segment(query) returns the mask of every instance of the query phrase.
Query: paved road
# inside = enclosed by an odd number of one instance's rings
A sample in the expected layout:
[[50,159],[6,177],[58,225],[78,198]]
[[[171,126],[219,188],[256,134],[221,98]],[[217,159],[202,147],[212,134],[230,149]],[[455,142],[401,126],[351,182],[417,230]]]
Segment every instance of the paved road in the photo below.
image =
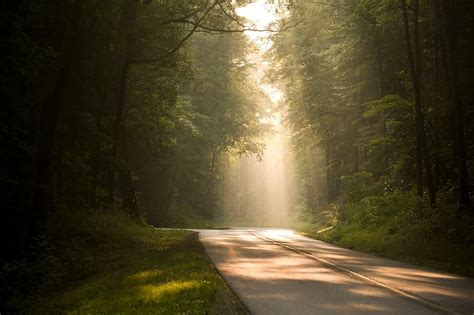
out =
[[453,274],[443,273],[352,251],[297,235],[288,230],[260,229],[230,229],[228,230],[199,230],[199,237],[217,268],[237,295],[252,314],[381,314],[428,314],[451,313],[474,314],[474,280]]

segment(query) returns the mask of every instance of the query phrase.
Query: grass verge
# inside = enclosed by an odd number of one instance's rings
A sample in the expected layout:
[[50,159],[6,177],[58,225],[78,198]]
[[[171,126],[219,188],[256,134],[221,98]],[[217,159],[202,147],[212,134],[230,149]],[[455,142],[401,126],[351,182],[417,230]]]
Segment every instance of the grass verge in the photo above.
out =
[[90,217],[68,215],[56,218],[58,222],[52,222],[48,237],[37,251],[38,258],[35,263],[15,262],[5,265],[1,275],[2,279],[2,296],[8,298],[2,301],[2,309],[7,313],[49,314],[54,313],[87,314],[205,314],[212,313],[241,314],[245,312],[213,267],[199,241],[196,233],[180,230],[159,230],[151,227],[137,225],[125,218],[114,215],[105,215]]
[[471,212],[460,212],[456,206],[449,202],[448,196],[439,196],[437,207],[430,207],[427,201],[420,200],[413,192],[407,191],[377,192],[376,185],[367,185],[365,181],[355,181],[352,185],[346,188],[346,193],[337,201],[315,211],[302,211],[298,229],[304,232],[307,236],[348,248],[418,265],[474,277],[474,217]]
[[346,224],[342,225],[337,225],[333,228],[320,230],[310,229],[301,230],[302,235],[337,245],[342,247],[412,264],[445,271],[463,275],[470,277],[474,277],[474,267],[471,262],[474,261],[474,247],[443,238],[436,234],[429,238],[424,237],[418,234],[415,227],[411,226],[410,232],[406,229],[398,231],[394,231],[388,226],[382,226],[375,228],[368,229],[356,224]]

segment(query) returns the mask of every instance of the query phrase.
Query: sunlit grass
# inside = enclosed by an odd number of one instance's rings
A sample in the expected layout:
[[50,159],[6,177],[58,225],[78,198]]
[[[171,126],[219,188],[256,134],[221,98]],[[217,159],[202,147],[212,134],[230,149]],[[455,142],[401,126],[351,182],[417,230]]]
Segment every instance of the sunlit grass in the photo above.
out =
[[[89,221],[84,225],[80,222],[74,225],[75,231],[66,232],[76,235],[72,240],[59,244],[63,249],[47,255],[44,261],[32,267],[28,275],[30,289],[11,299],[11,308],[27,314],[199,314],[207,314],[217,301],[215,293],[227,289],[223,281],[215,271],[193,232],[178,230],[162,230],[130,224],[119,220],[109,227],[101,225],[111,221],[111,217]],[[68,247],[76,248],[72,253]]]
[[127,256],[119,258],[119,261],[109,261],[110,270],[90,278],[64,292],[60,292],[47,298],[32,308],[40,314],[44,311],[67,312],[81,314],[95,313],[102,314],[175,314],[179,313],[194,314],[205,314],[213,303],[217,287],[221,281],[211,268],[206,258],[190,249],[184,248],[177,249],[157,250],[146,248],[146,250],[134,249]]
[[138,288],[140,292],[139,299],[145,301],[160,301],[169,296],[178,294],[187,290],[192,290],[200,287],[201,283],[197,281],[173,281],[166,283],[158,285],[151,284],[142,286]]
[[162,271],[158,270],[149,270],[145,271],[142,271],[134,274],[125,278],[125,282],[135,282],[140,283],[149,281],[149,279],[152,279],[160,277],[163,273]]
[[52,309],[59,310],[65,309],[61,305],[66,305],[72,302],[74,307],[68,309],[68,312],[83,314],[84,313],[91,313],[126,314],[130,313],[139,314],[143,313],[152,314],[176,314],[180,313],[195,314],[205,314],[213,302],[216,287],[215,278],[213,282],[206,280],[175,280],[181,278],[179,275],[173,280],[156,279],[154,275],[150,277],[140,277],[139,282],[135,282],[125,281],[119,284],[113,281],[97,285],[90,285],[78,295],[75,296],[77,302],[72,301],[68,296],[59,301]]

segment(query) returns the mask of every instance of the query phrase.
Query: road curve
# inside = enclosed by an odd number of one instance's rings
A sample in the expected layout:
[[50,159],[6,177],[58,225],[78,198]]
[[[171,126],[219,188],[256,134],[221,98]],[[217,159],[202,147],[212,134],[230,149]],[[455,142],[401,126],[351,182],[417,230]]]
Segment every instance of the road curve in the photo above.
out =
[[207,252],[221,274],[243,303],[252,314],[428,314],[452,313],[474,314],[474,280],[456,275],[426,269],[345,249],[322,242],[297,235],[288,230],[264,229],[229,229],[227,230],[199,230],[199,237]]

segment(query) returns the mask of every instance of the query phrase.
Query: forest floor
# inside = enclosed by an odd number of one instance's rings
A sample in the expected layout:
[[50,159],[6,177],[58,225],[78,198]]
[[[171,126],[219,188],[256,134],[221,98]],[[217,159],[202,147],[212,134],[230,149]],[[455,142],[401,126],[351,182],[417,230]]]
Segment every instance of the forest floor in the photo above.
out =
[[2,287],[2,297],[9,296],[8,302],[2,305],[3,312],[36,314],[55,313],[64,313],[85,314],[89,313],[134,314],[243,314],[245,311],[213,266],[194,232],[179,230],[160,230],[147,226],[142,226],[112,215],[89,219],[69,218],[67,227],[54,225],[49,237],[64,241],[46,241],[41,249],[39,259],[33,264],[18,262],[6,266],[0,275],[7,285]]

